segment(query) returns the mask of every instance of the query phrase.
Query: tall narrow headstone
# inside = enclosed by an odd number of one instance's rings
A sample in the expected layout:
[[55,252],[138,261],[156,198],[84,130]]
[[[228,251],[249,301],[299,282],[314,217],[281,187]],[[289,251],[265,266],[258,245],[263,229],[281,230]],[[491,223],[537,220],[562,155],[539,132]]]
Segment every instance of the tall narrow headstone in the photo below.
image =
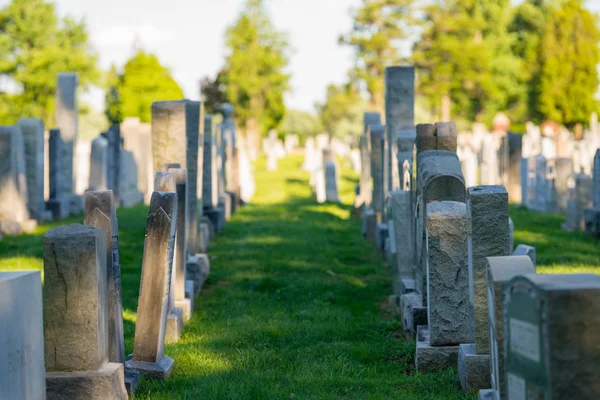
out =
[[164,164],[171,163],[180,163],[187,171],[188,178],[186,199],[186,246],[195,251],[198,250],[197,236],[198,228],[198,200],[197,195],[198,153],[201,149],[199,140],[203,119],[202,102],[183,100],[177,101],[153,102],[152,107],[152,149],[154,168],[156,172],[162,170]]
[[216,168],[217,158],[215,139],[213,129],[213,116],[209,114],[205,116],[204,125],[203,168],[203,208],[216,208],[218,205],[217,169]]
[[600,373],[597,367],[600,356],[597,334],[600,329],[600,276],[591,274],[537,275],[529,274],[515,277],[503,287],[503,310],[505,349],[505,386],[508,399],[573,399],[590,400],[600,398]]
[[105,234],[99,229],[85,225],[74,224],[62,226],[51,230],[44,236],[44,318],[45,356],[47,396],[53,399],[127,399],[127,394],[124,382],[124,368],[122,364],[109,362],[108,350],[106,246]]
[[152,195],[147,219],[141,282],[135,333],[133,354],[126,362],[127,367],[138,370],[147,377],[157,379],[165,379],[170,375],[174,360],[164,354],[164,339],[169,300],[170,277],[176,228],[177,212],[177,193],[155,192]]
[[90,190],[100,191],[107,190],[109,186],[108,177],[108,172],[109,144],[104,135],[100,135],[94,139],[91,144],[90,161],[89,186]]
[[59,73],[57,78],[56,105],[56,126],[60,131],[60,143],[62,175],[62,191],[66,194],[74,193],[74,175],[73,171],[74,147],[77,140],[78,130],[78,109],[77,105],[76,92],[78,84],[78,77],[77,73],[68,72],[64,73]]
[[27,206],[28,195],[25,165],[25,156],[22,133],[19,125],[11,126],[0,126],[0,225],[3,233],[10,233],[17,234],[21,233],[22,226],[25,221],[29,219],[29,214]]
[[388,191],[395,190],[400,187],[400,179],[399,174],[396,168],[398,162],[397,158],[398,146],[397,140],[400,138],[396,135],[398,131],[414,129],[414,122],[415,72],[414,67],[401,66],[385,67],[385,102],[387,141],[389,143],[388,150],[386,167],[388,171]]
[[371,185],[371,159],[369,151],[369,140],[368,133],[364,133],[360,138],[359,144],[361,159],[360,186],[360,191],[361,203],[365,206],[369,206],[371,203],[372,192]]
[[20,271],[18,272],[0,272],[0,323],[3,327],[0,331],[0,398],[8,399],[37,400],[46,398],[44,359],[44,349],[41,278],[39,271]]
[[372,206],[377,218],[377,223],[382,220],[384,204],[384,183],[385,139],[385,127],[382,125],[371,125],[369,128],[371,155],[372,195]]
[[[108,142],[107,163],[107,188],[112,191],[116,200],[116,204],[119,204],[120,194],[120,181],[121,173],[124,174],[130,172],[126,169],[121,172],[121,134],[119,125],[114,125],[110,127],[106,133],[106,137]],[[135,176],[137,181],[137,170]]]
[[24,150],[25,156],[25,165],[27,184],[28,206],[28,210],[31,217],[39,221],[43,221],[45,212],[44,193],[44,125],[42,119],[32,118],[20,119],[18,125],[20,126],[23,137]]

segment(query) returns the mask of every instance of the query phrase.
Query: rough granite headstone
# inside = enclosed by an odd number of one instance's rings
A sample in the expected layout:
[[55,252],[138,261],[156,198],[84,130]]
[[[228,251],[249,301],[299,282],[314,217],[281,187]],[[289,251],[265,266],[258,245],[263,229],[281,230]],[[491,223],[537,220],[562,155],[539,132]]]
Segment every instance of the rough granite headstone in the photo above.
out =
[[384,204],[384,171],[385,135],[385,127],[382,125],[369,125],[369,135],[371,143],[371,164],[372,186],[372,207],[376,215],[378,223],[382,220]]
[[144,376],[154,379],[166,379],[170,375],[174,360],[164,354],[164,341],[167,315],[169,304],[169,293],[176,227],[177,215],[177,194],[170,192],[155,192],[152,195],[147,219],[141,282],[135,333],[133,354],[126,362],[127,367],[140,371]]
[[73,224],[51,229],[44,237],[44,324],[46,379],[47,397],[54,399],[127,399],[127,394],[124,382],[124,369],[122,364],[109,362],[108,349],[106,246],[105,233],[99,229],[87,225]]
[[16,272],[0,272],[0,303],[2,307],[0,313],[0,323],[3,327],[0,331],[0,399],[8,399],[37,400],[46,398],[44,359],[44,348],[41,277],[39,271],[20,271]]
[[[0,126],[0,227],[3,234],[13,234],[17,235],[21,233],[23,224],[29,219],[29,214],[27,204],[28,195],[25,165],[25,154],[21,129],[19,125],[11,126]],[[16,228],[8,228],[12,226]]]
[[573,399],[590,400],[600,398],[600,372],[597,367],[600,356],[597,334],[600,330],[600,276],[592,274],[537,275],[529,274],[515,277],[503,287],[503,309],[505,348],[505,369],[507,398],[548,399]]
[[43,221],[45,212],[44,191],[44,125],[42,120],[37,118],[27,118],[25,119],[20,119],[18,123],[21,129],[23,140],[25,160],[25,169],[27,182],[28,208],[30,216],[38,221]]
[[74,173],[73,169],[74,153],[74,147],[77,140],[78,132],[78,110],[76,94],[78,83],[78,77],[77,73],[69,72],[59,73],[57,78],[56,99],[56,109],[55,114],[56,126],[60,132],[60,151],[62,162],[61,161],[62,191],[65,194],[70,194],[74,192]]
[[108,142],[104,135],[100,135],[94,139],[91,144],[90,161],[89,186],[89,190],[98,191],[103,191],[108,189],[108,157],[109,153],[108,148],[109,143]]

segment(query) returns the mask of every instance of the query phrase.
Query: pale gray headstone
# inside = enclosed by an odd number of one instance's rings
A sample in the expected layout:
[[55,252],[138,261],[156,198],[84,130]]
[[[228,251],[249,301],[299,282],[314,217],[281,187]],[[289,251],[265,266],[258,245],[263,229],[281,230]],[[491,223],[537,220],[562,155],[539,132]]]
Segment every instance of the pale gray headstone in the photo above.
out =
[[108,190],[108,140],[102,135],[100,135],[91,142],[90,162],[89,185],[90,190]]
[[69,72],[59,73],[57,78],[56,101],[56,109],[55,114],[56,126],[60,131],[60,135],[61,141],[60,146],[62,174],[62,193],[69,194],[74,192],[74,174],[73,170],[74,152],[74,147],[77,140],[78,132],[78,110],[76,94],[78,83],[78,77],[77,73]]
[[19,125],[11,126],[0,126],[0,221],[10,222],[22,224],[29,219],[29,214],[27,206],[27,202],[28,196],[25,163],[25,156],[22,133]]
[[28,208],[31,217],[41,222],[45,211],[44,192],[44,125],[42,120],[37,118],[27,118],[25,119],[20,119],[18,125],[20,126],[23,137],[24,150],[25,156],[25,166],[27,182]]

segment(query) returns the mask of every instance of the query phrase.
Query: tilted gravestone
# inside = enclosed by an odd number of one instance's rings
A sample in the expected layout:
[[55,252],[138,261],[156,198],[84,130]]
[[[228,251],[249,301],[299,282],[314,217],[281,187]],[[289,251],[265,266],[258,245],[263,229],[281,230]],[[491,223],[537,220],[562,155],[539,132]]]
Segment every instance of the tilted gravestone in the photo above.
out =
[[598,361],[600,357],[597,334],[600,330],[600,276],[591,274],[536,275],[528,274],[514,278],[503,287],[503,310],[505,349],[505,383],[507,399],[573,399],[590,400],[600,398],[600,373],[598,369]]
[[420,329],[421,337],[417,338],[416,365],[418,371],[423,372],[456,366],[458,351],[458,344],[463,343],[471,343],[474,337],[469,298],[467,247],[466,207],[464,203],[453,201],[441,201],[427,204],[427,235],[428,257],[426,265],[427,271],[427,293],[429,301],[427,311],[428,326]]
[[141,282],[135,333],[133,354],[126,360],[126,367],[140,371],[144,376],[154,379],[166,379],[170,375],[174,360],[164,354],[164,343],[167,314],[169,309],[169,292],[171,280],[171,273],[177,217],[177,193],[172,193],[155,191],[152,195],[147,219]]
[[101,230],[87,225],[74,224],[62,226],[51,230],[44,236],[44,325],[46,378],[47,396],[53,399],[127,399],[127,394],[124,382],[124,364],[109,362],[108,345],[106,247],[105,233]]
[[194,252],[198,250],[197,236],[198,230],[198,193],[197,186],[199,169],[198,152],[202,150],[200,141],[203,117],[202,102],[184,100],[176,101],[153,102],[152,107],[152,144],[153,164],[155,172],[161,171],[166,163],[180,163],[183,168],[187,169],[186,215],[186,246]]
[[[505,256],[501,257],[487,257],[486,276],[488,313],[489,319],[488,323],[490,350],[489,367],[479,369],[491,373],[488,377],[491,389],[484,389],[479,391],[479,399],[506,399],[506,394],[504,388],[504,342],[503,319],[502,313],[503,305],[502,289],[504,284],[517,275],[535,273],[535,267],[528,257],[520,256]],[[473,375],[478,378],[478,371],[473,371]]]
[[472,392],[489,387],[489,355],[490,351],[488,306],[487,297],[488,292],[486,280],[487,270],[487,257],[507,256],[509,249],[509,236],[508,193],[504,186],[477,186],[467,189],[467,205],[468,253],[470,305],[473,311],[475,342],[461,344],[459,351],[459,380],[464,391]]
[[[108,358],[110,362],[121,363],[125,362],[123,323],[121,274],[120,264],[118,232],[118,223],[115,210],[115,200],[112,191],[89,191],[84,194],[84,224],[96,227],[104,232],[106,244],[106,256],[107,264],[106,273],[107,299]],[[139,373],[125,369],[125,384],[129,394],[133,394],[139,382]]]
[[46,398],[44,359],[44,350],[41,279],[39,271],[21,271],[17,272],[0,272],[0,303],[2,307],[0,314],[0,324],[4,327],[0,331],[0,398],[7,399],[38,400]]
[[37,118],[27,118],[25,119],[20,119],[18,125],[20,126],[23,138],[25,165],[27,185],[27,205],[30,216],[38,221],[42,221],[46,219],[45,214],[44,189],[44,125],[42,120]]

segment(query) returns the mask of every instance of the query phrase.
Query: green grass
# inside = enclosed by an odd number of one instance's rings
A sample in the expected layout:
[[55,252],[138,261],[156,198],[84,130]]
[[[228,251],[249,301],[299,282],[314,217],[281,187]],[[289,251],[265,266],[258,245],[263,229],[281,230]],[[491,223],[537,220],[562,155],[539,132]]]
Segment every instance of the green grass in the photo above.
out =
[[[414,342],[403,338],[400,325],[386,309],[387,298],[391,291],[390,270],[360,234],[360,221],[349,218],[356,176],[345,171],[340,184],[340,194],[344,205],[317,205],[311,195],[306,173],[300,169],[301,157],[290,157],[280,161],[279,172],[266,173],[263,160],[259,160],[256,173],[258,189],[254,202],[240,210],[210,246],[211,274],[196,303],[196,309],[178,344],[166,345],[166,353],[176,360],[170,380],[162,382],[142,381],[136,399],[470,399],[460,393],[455,370],[420,375],[414,371]],[[600,262],[600,252],[595,241],[581,234],[560,232],[561,217],[535,214],[513,207],[511,214],[516,225],[515,240],[537,246],[540,270],[575,270],[596,271]],[[126,352],[132,348],[147,207],[118,210],[125,316]],[[5,239],[0,244],[0,269],[42,269],[42,236],[52,225],[41,227],[31,235]]]

